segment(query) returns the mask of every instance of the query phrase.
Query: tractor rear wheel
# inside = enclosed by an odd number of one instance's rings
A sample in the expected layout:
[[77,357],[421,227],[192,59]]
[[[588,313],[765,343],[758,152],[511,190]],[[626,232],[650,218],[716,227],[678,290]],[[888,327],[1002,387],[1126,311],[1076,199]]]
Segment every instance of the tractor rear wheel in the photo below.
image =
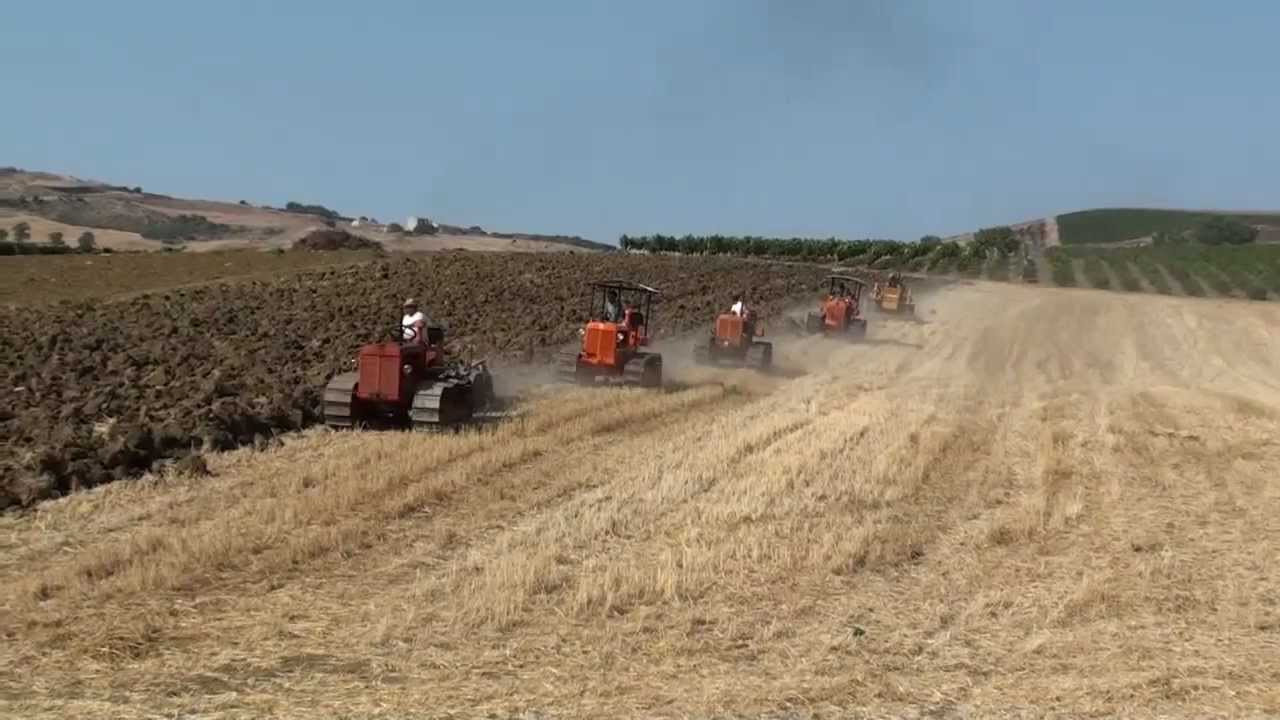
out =
[[820,333],[822,331],[823,323],[823,318],[819,313],[809,312],[806,317],[806,331],[812,334]]
[[750,367],[761,370],[768,370],[772,365],[772,344],[768,342],[753,342],[748,349],[747,356],[747,362]]

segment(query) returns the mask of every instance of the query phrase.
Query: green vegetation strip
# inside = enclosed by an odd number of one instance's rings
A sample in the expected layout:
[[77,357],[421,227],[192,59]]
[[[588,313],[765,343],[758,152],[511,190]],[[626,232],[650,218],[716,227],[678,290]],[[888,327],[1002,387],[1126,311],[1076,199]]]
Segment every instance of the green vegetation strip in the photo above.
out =
[[1143,289],[1141,283],[1133,271],[1133,269],[1127,257],[1119,255],[1112,258],[1109,264],[1116,277],[1120,284],[1120,288],[1127,292],[1139,292]]
[[1162,261],[1162,265],[1174,280],[1184,291],[1188,295],[1195,297],[1203,297],[1207,294],[1202,283],[1190,272],[1189,265],[1185,258],[1173,257],[1164,257]]
[[[1115,243],[1160,233],[1177,234],[1209,221],[1216,214],[1174,210],[1117,208],[1090,210],[1064,214],[1056,217],[1061,242],[1066,245],[1086,243]],[[1280,215],[1258,215],[1242,214],[1227,216],[1232,219],[1247,224],[1262,224],[1280,225]]]
[[1138,271],[1158,294],[1171,295],[1175,293],[1165,274],[1150,254],[1138,251],[1127,253]]
[[1103,259],[1098,255],[1092,255],[1084,259],[1083,271],[1086,279],[1091,286],[1096,289],[1110,289],[1111,285],[1110,278],[1107,272]]
[[877,269],[895,269],[940,266],[944,260],[953,260],[964,273],[977,277],[988,258],[1020,252],[1022,244],[1010,227],[1002,226],[978,231],[973,240],[963,245],[929,236],[918,242],[870,239],[855,240],[800,238],[772,238],[752,236],[694,235],[677,236],[653,235],[636,237],[624,235],[619,239],[619,247],[630,252],[693,255],[721,255],[780,258],[808,261],[834,261],[858,264]]
[[1010,259],[1008,255],[1001,255],[989,261],[987,271],[987,276],[989,280],[1005,282],[1009,280],[1010,270]]
[[1052,279],[1055,285],[1066,287],[1073,287],[1077,284],[1071,255],[1065,252],[1052,252],[1047,257],[1050,263]]

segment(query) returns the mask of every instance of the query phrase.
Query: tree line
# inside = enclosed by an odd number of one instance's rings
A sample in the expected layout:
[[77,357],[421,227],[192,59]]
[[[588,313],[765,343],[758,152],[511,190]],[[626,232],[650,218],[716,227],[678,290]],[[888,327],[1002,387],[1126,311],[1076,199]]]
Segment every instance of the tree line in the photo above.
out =
[[61,231],[49,232],[47,244],[36,244],[31,242],[31,228],[28,222],[20,222],[9,229],[0,228],[0,255],[55,254],[64,254],[73,252],[90,253],[97,252],[96,238],[90,230],[82,232],[76,242],[76,248],[69,247]]
[[849,262],[880,268],[915,266],[926,269],[948,260],[984,261],[992,257],[1006,257],[1020,253],[1022,242],[1008,225],[979,230],[970,242],[945,241],[936,236],[926,235],[915,243],[887,239],[777,238],[755,236],[697,235],[674,236],[661,234],[638,236],[622,235],[618,244],[624,251],[689,255],[726,255],[744,257],[767,257],[811,261]]

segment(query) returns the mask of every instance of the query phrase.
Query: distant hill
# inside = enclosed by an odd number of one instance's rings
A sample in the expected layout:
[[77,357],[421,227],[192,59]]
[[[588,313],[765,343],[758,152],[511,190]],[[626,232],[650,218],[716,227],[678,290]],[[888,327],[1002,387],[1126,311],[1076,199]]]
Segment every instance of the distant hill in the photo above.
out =
[[[1280,299],[1280,212],[1223,210],[1141,208],[1095,208],[1009,225],[1023,244],[1023,257],[988,261],[979,276],[991,279],[1011,279],[1052,285],[1195,296],[1245,298],[1257,300]],[[1255,240],[1241,244],[1207,244],[1197,241],[1194,232],[1213,217],[1226,217],[1257,229]],[[971,242],[976,233],[966,233],[945,238],[963,244]]]
[[1187,230],[1216,215],[1223,215],[1256,227],[1260,230],[1260,242],[1280,240],[1280,213],[1203,210],[1152,209],[1148,208],[1103,208],[1067,213],[1056,217],[1061,244],[1066,245],[1132,243],[1140,244],[1157,233],[1177,234]]
[[[1078,211],[1010,224],[1016,234],[1034,247],[1043,248],[1064,245],[1140,246],[1150,244],[1153,236],[1159,233],[1174,235],[1187,231],[1214,216],[1225,216],[1253,226],[1259,230],[1258,243],[1280,242],[1280,212],[1138,208],[1099,208]],[[974,232],[947,236],[945,240],[966,243],[973,239]]]
[[234,202],[179,198],[128,186],[87,180],[65,175],[0,166],[0,230],[9,230],[24,222],[29,229],[31,242],[46,242],[52,232],[74,239],[87,230],[94,234],[98,245],[118,250],[156,250],[179,247],[194,251],[240,247],[285,248],[317,229],[333,226],[379,243],[391,251],[448,250],[560,252],[573,251],[609,251],[617,248],[570,235],[488,231],[480,227],[421,222],[419,232],[409,232],[395,223],[381,223],[366,216],[349,216],[315,204],[288,202],[284,208],[257,205],[244,200]]

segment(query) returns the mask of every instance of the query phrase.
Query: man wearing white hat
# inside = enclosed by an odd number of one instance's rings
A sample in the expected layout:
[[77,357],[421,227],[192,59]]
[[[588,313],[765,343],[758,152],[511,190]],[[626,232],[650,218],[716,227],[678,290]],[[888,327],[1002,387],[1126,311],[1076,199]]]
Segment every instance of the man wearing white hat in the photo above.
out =
[[418,308],[416,301],[412,298],[407,298],[403,304],[402,335],[404,341],[426,342],[426,336],[427,318]]

